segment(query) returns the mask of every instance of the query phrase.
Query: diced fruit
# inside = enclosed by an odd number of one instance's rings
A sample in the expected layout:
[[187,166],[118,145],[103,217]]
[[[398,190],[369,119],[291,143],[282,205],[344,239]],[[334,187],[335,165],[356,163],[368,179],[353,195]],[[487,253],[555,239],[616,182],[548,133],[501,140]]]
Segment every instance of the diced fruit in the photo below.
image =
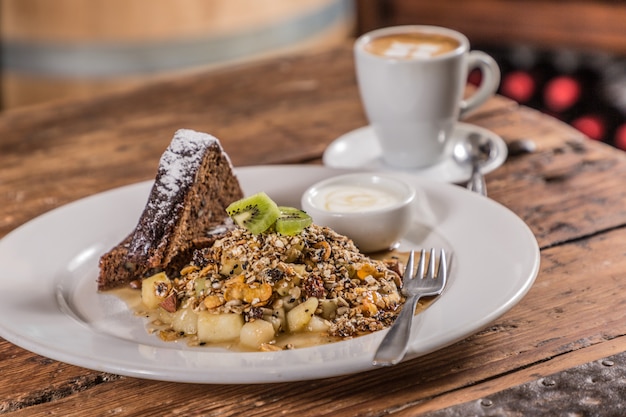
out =
[[171,324],[173,320],[174,313],[171,313],[163,309],[158,309],[157,312],[158,316],[158,320],[159,320],[163,323],[172,325]]
[[143,280],[141,290],[142,294],[141,295],[143,304],[150,309],[154,309],[158,307],[160,303],[162,303],[168,295],[168,293],[171,288],[171,282],[165,273],[161,272],[154,275]]
[[311,319],[306,327],[306,330],[312,332],[321,332],[319,333],[327,332],[330,328],[330,323],[326,320],[318,316],[314,315]]
[[293,236],[298,234],[305,228],[312,224],[312,218],[305,212],[297,208],[282,206],[277,206],[275,202],[264,192],[259,193],[246,197],[231,204],[225,209],[236,224],[245,228],[253,234],[259,234],[269,230],[272,230],[284,235]]
[[[288,294],[283,297],[282,296],[283,306],[284,308],[287,312],[291,310],[298,305],[299,305],[299,302],[297,297],[289,293],[286,293]],[[298,292],[300,288],[296,287],[295,286],[295,290],[293,289],[289,291],[293,292]]]
[[181,308],[175,312],[172,316],[172,323],[171,321],[172,328],[178,332],[182,332],[189,335],[196,334],[198,326],[198,315],[193,309],[189,308]]
[[201,295],[204,291],[206,287],[206,278],[202,277],[201,278],[197,278],[194,282],[194,287],[196,296],[201,296]]
[[337,309],[337,301],[333,299],[325,299],[321,300],[320,299],[321,315],[322,317],[328,320],[331,320],[335,318]]
[[220,263],[220,274],[226,277],[237,276],[243,271],[243,267],[240,259],[232,257],[232,255],[228,252],[223,252],[221,256]]
[[231,313],[216,314],[212,314],[206,311],[198,313],[198,328],[197,335],[200,342],[215,343],[230,341],[237,339],[243,326],[244,322],[243,315]]
[[276,221],[281,214],[279,209],[275,202],[264,192],[261,192],[239,200],[229,205],[226,209],[230,217],[234,220],[236,224],[245,228],[255,235],[263,232],[270,228]]
[[275,228],[276,232],[285,235],[293,236],[298,234],[304,229],[312,224],[312,219],[305,211],[291,207],[279,206],[280,215],[276,221]]
[[282,330],[287,328],[286,323],[286,313],[284,308],[278,308],[273,310],[271,314],[264,316],[264,319],[272,324],[276,334]]
[[303,330],[307,326],[311,319],[313,317],[319,303],[318,299],[314,297],[311,297],[306,300],[292,309],[287,314],[287,318],[288,328],[290,332],[295,332]]
[[263,344],[271,341],[275,336],[274,326],[270,322],[260,319],[258,319],[244,324],[240,333],[240,341],[242,345],[252,348],[257,349]]
[[162,323],[169,324],[174,331],[178,333],[182,332],[189,335],[195,334],[197,333],[198,319],[198,314],[192,308],[182,308],[173,313],[167,311],[163,309],[158,309],[158,318]]

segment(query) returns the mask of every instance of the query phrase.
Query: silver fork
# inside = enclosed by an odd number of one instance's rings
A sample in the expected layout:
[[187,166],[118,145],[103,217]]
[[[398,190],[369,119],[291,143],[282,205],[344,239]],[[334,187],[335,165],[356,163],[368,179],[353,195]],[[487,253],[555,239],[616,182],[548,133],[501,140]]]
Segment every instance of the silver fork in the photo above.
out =
[[414,250],[410,253],[403,277],[403,284],[402,293],[407,297],[404,305],[400,313],[380,344],[374,356],[373,365],[382,366],[395,365],[403,359],[408,349],[412,321],[417,303],[421,297],[439,295],[445,287],[447,278],[447,267],[445,250],[441,249],[439,264],[436,271],[435,248],[430,250],[428,271],[425,277],[425,250],[421,251],[420,257],[416,274],[413,277],[414,257]]

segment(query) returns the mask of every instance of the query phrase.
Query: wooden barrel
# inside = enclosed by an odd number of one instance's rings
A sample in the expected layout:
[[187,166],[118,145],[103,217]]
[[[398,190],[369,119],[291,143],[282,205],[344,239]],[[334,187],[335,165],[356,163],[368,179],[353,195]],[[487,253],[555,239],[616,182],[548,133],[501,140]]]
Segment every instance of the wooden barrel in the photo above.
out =
[[124,88],[155,79],[296,50],[326,47],[346,38],[351,34],[353,23],[352,1],[347,0],[49,0],[1,0],[0,5],[1,74],[2,78],[2,108],[9,108],[59,98],[86,96],[99,92]]

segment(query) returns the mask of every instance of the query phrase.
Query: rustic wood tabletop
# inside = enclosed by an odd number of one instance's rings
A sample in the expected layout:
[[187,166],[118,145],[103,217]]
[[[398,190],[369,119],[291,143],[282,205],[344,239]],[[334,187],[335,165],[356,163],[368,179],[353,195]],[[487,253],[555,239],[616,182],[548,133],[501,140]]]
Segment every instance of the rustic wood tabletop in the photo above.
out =
[[[0,339],[0,413],[8,416],[87,415],[232,415],[367,416],[560,415],[623,415],[626,374],[622,352],[626,352],[626,260],[623,243],[626,239],[626,153],[590,140],[558,120],[497,96],[464,121],[492,130],[508,143],[527,138],[536,144],[535,152],[511,155],[501,167],[487,175],[489,197],[514,212],[532,229],[541,250],[541,267],[534,285],[520,302],[485,329],[453,345],[392,367],[320,380],[266,384],[208,385],[165,382],[132,378],[85,369],[40,356]],[[81,198],[124,185],[154,178],[158,160],[176,130],[183,127],[211,133],[219,138],[236,166],[321,163],[322,151],[338,136],[366,124],[357,92],[350,44],[329,51],[274,59],[163,82],[128,92],[88,100],[63,102],[0,113],[0,237],[47,211]]]

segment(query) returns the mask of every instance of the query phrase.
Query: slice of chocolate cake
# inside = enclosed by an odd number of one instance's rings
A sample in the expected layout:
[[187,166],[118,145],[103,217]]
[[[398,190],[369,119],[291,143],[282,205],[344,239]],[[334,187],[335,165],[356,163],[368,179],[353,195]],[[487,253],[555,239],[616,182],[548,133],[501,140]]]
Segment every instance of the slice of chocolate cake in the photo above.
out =
[[224,234],[233,225],[224,209],[232,202],[242,198],[243,194],[229,158],[216,138],[204,133],[181,129],[175,133],[171,143],[161,158],[155,181],[145,208],[134,231],[119,244],[101,257],[98,290],[115,288],[161,271],[175,271],[188,262],[194,249],[210,246],[215,239]]

